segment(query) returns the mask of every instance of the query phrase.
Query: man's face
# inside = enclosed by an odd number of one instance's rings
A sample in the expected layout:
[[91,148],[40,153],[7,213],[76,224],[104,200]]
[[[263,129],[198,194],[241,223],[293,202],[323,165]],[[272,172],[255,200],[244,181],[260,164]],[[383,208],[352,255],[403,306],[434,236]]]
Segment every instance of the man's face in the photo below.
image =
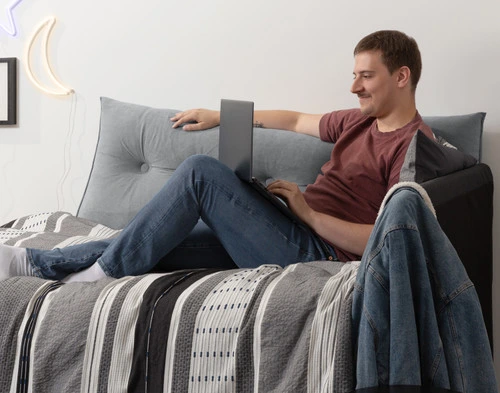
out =
[[351,88],[351,92],[359,97],[360,108],[361,112],[368,116],[380,118],[389,115],[397,103],[397,88],[398,84],[397,79],[397,71],[391,75],[389,71],[382,61],[380,51],[367,51],[358,53],[355,57],[354,73],[354,81]]

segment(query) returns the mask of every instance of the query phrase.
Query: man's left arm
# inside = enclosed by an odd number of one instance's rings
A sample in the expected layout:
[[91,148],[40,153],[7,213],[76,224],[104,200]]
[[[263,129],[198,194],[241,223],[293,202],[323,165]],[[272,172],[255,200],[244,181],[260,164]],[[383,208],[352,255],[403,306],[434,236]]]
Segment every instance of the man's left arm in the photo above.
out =
[[365,249],[374,225],[372,224],[360,224],[347,221],[313,210],[307,203],[303,195],[298,186],[294,183],[282,180],[278,180],[268,185],[268,190],[285,200],[292,211],[307,224],[321,237],[337,247],[350,253],[357,255],[362,255]]

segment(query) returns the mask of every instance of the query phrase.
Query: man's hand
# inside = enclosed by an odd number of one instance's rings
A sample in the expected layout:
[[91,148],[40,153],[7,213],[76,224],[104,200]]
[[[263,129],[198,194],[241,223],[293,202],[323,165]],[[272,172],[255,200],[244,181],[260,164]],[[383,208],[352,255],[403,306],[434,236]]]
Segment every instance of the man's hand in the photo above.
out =
[[220,113],[216,111],[204,109],[192,109],[187,111],[179,112],[169,120],[174,121],[173,128],[176,128],[183,124],[182,129],[186,131],[193,131],[204,130],[215,127],[220,124]]
[[303,195],[298,186],[294,183],[282,180],[278,180],[268,185],[268,190],[285,200],[291,210],[314,230],[317,234],[331,243],[342,249],[357,255],[362,255],[366,246],[369,237],[374,225],[370,224],[361,224],[349,222],[314,210],[308,205]]
[[302,193],[297,184],[283,180],[277,180],[268,185],[268,190],[285,201],[290,209],[300,218],[305,222],[309,224],[310,217],[313,211],[309,206],[305,200]]

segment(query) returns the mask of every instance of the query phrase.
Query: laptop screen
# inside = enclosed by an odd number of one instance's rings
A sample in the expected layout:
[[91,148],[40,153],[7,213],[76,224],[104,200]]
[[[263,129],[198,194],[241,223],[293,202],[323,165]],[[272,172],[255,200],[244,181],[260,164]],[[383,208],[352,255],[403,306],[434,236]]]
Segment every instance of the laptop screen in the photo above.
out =
[[253,120],[254,102],[223,99],[221,100],[220,121],[219,148],[219,160],[234,171],[240,179],[247,181],[251,181],[252,177],[253,134]]

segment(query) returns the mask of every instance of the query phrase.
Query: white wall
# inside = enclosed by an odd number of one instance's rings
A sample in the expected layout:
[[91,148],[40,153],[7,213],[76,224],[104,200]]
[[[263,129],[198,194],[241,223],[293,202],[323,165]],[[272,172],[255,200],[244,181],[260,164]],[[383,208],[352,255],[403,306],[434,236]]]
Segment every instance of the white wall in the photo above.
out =
[[[499,185],[500,161],[496,152],[500,150],[500,111],[498,96],[500,81],[496,68],[500,62],[499,0],[462,1],[452,0],[406,2],[382,0],[376,2],[309,0],[189,0],[151,1],[111,0],[106,1],[25,0],[13,11],[19,27],[19,36],[13,39],[0,31],[0,57],[19,57],[19,126],[0,128],[0,223],[21,215],[58,209],[75,213],[87,180],[98,132],[100,95],[150,106],[177,108],[204,107],[216,108],[221,97],[255,100],[257,108],[280,108],[322,113],[334,109],[356,106],[358,101],[349,93],[353,67],[352,49],[360,38],[377,29],[399,29],[417,38],[422,52],[424,68],[417,99],[420,112],[425,115],[448,115],[484,111],[488,113],[485,126],[483,161],[490,165]],[[36,26],[51,14],[59,18],[51,38],[50,54],[53,67],[60,79],[77,91],[73,97],[56,98],[43,94],[30,83],[24,70],[26,45]],[[500,297],[499,245],[495,244],[494,303],[498,304]],[[497,311],[495,318],[496,357],[500,358],[500,315]],[[495,239],[500,231],[500,215],[496,209]],[[40,62],[39,50],[32,54],[36,64]],[[0,23],[8,23],[6,14],[1,12]],[[498,209],[500,196],[497,192],[495,203]]]

